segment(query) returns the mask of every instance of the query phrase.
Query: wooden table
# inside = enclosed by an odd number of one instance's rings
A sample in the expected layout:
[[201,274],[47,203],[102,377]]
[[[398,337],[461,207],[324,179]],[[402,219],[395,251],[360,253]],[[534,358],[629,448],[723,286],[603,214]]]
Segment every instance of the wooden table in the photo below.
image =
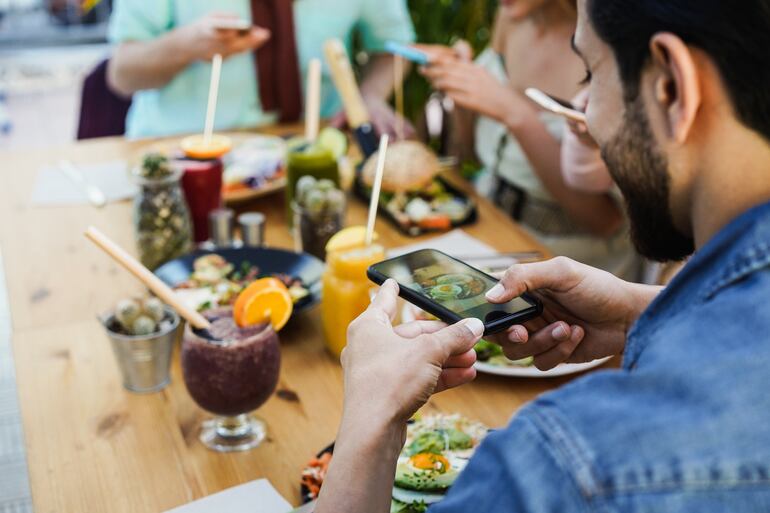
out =
[[[339,364],[325,352],[317,308],[293,321],[281,334],[283,363],[278,392],[257,412],[268,423],[269,437],[259,448],[245,453],[219,454],[205,449],[196,438],[199,424],[208,415],[194,404],[184,388],[177,356],[173,363],[171,385],[161,392],[149,395],[131,394],[122,388],[105,332],[94,316],[125,296],[141,292],[137,282],[82,237],[83,229],[92,223],[127,248],[134,248],[130,202],[112,204],[101,210],[86,206],[55,208],[34,207],[29,202],[38,170],[63,158],[82,163],[127,159],[134,162],[148,141],[129,142],[112,138],[43,151],[3,154],[0,181],[0,246],[4,262],[13,320],[13,345],[34,507],[38,513],[99,511],[159,512],[241,483],[266,476],[290,502],[299,503],[298,480],[304,462],[334,439],[342,404],[341,370]],[[436,396],[425,409],[460,413],[494,426],[501,426],[525,402],[565,380],[517,380],[481,375],[473,384]],[[479,222],[466,231],[502,251],[541,249],[537,243],[487,202],[479,199]],[[283,199],[280,195],[259,200],[248,206],[267,215],[266,239],[269,245],[289,248],[293,245],[284,223]],[[392,247],[413,242],[380,219],[377,229],[385,246]],[[365,207],[352,200],[348,223],[364,224]]]

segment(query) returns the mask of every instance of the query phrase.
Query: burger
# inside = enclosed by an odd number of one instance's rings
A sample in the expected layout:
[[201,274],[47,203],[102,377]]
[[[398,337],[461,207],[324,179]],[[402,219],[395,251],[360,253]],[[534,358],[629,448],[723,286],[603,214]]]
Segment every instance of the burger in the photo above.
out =
[[[388,147],[383,172],[380,203],[396,222],[411,234],[417,235],[424,230],[449,230],[454,223],[458,223],[466,219],[473,208],[472,204],[468,199],[450,191],[439,177],[442,167],[439,159],[428,147],[418,141],[399,141]],[[361,171],[361,180],[367,188],[373,187],[376,171],[378,151],[368,158]]]

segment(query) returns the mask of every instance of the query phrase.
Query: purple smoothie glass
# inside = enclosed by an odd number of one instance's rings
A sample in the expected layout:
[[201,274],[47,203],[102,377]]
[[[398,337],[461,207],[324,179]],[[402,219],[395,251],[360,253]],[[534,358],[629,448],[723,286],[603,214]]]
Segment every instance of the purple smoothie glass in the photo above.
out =
[[266,426],[264,422],[248,413],[260,407],[272,395],[278,382],[280,367],[280,352],[278,336],[268,323],[240,328],[236,325],[230,309],[216,309],[202,313],[213,325],[206,336],[187,326],[182,344],[181,361],[184,380],[189,393],[200,407],[214,414],[214,418],[204,421],[199,438],[209,448],[220,452],[241,451],[256,447],[266,437]]

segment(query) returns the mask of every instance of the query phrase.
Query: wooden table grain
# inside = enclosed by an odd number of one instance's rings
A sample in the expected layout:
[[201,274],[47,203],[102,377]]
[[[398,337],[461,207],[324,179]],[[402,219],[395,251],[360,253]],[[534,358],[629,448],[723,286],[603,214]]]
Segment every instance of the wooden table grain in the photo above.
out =
[[[257,413],[268,423],[269,438],[253,451],[224,455],[207,450],[197,439],[198,424],[208,415],[191,401],[181,377],[178,355],[173,360],[171,385],[157,394],[137,395],[123,390],[106,335],[95,317],[121,297],[141,292],[141,285],[82,237],[83,230],[92,223],[126,248],[134,249],[130,202],[115,203],[99,210],[86,205],[60,208],[33,206],[30,199],[38,170],[64,158],[80,164],[124,159],[132,163],[154,142],[110,138],[40,151],[3,153],[0,179],[0,241],[12,314],[12,339],[34,508],[39,513],[100,511],[121,512],[159,512],[256,478],[266,478],[294,505],[300,501],[298,485],[301,468],[313,454],[333,440],[341,412],[342,393],[340,364],[324,351],[318,308],[296,318],[281,334],[283,360],[278,392]],[[524,380],[481,375],[473,384],[435,396],[425,409],[460,413],[494,426],[502,426],[522,404],[562,383],[566,379]],[[502,251],[543,250],[532,238],[487,202],[479,199],[479,221],[466,231]],[[260,199],[238,209],[262,211],[267,217],[266,240],[270,246],[292,248],[292,242],[284,221],[283,197],[279,195]],[[377,229],[388,248],[412,242],[380,218]],[[352,200],[347,222],[364,224],[365,206]]]

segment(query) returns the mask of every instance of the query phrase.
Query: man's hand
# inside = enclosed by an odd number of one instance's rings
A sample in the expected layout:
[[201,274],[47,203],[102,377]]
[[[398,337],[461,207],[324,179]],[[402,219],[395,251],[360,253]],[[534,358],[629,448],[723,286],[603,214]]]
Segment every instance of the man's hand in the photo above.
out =
[[474,363],[477,358],[472,348],[483,332],[483,323],[477,319],[469,319],[449,327],[439,322],[421,321],[393,327],[391,321],[396,313],[398,286],[394,280],[387,280],[368,309],[349,326],[347,345],[342,354],[345,394],[343,415],[335,446],[334,454],[315,511],[319,513],[360,513],[366,511],[387,511],[390,503],[397,459],[404,442],[406,422],[433,393],[469,382],[475,377]]
[[507,331],[490,338],[503,347],[506,356],[514,360],[534,355],[536,367],[544,371],[564,362],[579,363],[621,353],[624,349],[627,332],[633,323],[662,288],[630,283],[605,272],[563,257],[558,257],[547,261],[529,264],[517,264],[508,269],[498,285],[488,292],[487,297],[490,302],[503,303],[527,292],[539,298],[544,304],[543,316],[527,323],[510,327]]
[[344,417],[370,424],[380,422],[403,425],[434,393],[466,383],[474,379],[476,373],[473,365],[477,358],[473,347],[483,334],[483,323],[477,319],[469,319],[448,327],[441,322],[419,321],[394,327],[390,324],[397,310],[398,284],[389,279],[382,287],[370,306],[348,329],[348,343],[342,354],[345,383],[345,410]]
[[211,13],[188,25],[183,26],[177,29],[177,35],[180,39],[183,47],[188,51],[191,60],[207,61],[212,59],[215,54],[221,54],[224,59],[235,54],[256,49],[262,46],[270,37],[270,31],[256,26],[245,32],[232,29],[225,29],[217,28],[217,21],[238,19],[238,16],[220,13]]

